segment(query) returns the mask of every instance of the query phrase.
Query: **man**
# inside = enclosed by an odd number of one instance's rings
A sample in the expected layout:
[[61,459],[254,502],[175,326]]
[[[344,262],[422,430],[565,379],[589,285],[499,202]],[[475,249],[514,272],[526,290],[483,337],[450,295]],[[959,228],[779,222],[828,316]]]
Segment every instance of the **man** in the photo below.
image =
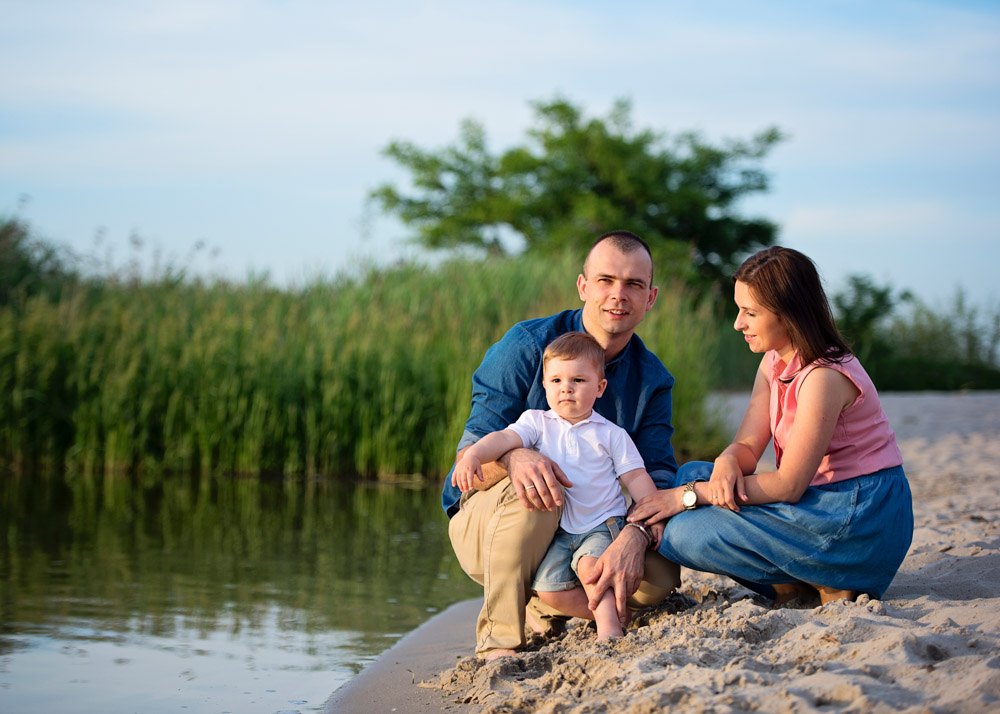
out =
[[[459,445],[459,453],[488,433],[502,429],[515,422],[525,409],[544,409],[548,406],[541,377],[544,346],[566,331],[584,331],[593,336],[605,351],[607,388],[593,409],[627,431],[637,446],[650,475],[659,488],[669,487],[677,467],[670,441],[673,377],[633,332],[654,304],[659,290],[653,284],[653,265],[648,246],[637,236],[624,230],[600,235],[589,252],[576,285],[585,307],[519,323],[488,351],[473,377],[472,409]],[[531,580],[558,526],[563,501],[561,488],[573,486],[558,464],[529,449],[514,449],[498,461],[483,465],[484,480],[463,496],[447,477],[441,502],[450,519],[449,534],[457,557],[466,574],[484,586],[484,604],[477,622],[477,655],[486,659],[512,654],[524,646],[525,608],[533,629],[541,629],[545,618],[556,616],[585,616],[589,613],[557,612],[531,597]],[[646,550],[651,542],[645,529],[627,526],[601,557],[590,582],[594,584],[591,610],[612,585],[620,618],[627,619],[627,599],[636,608],[657,603],[679,584],[679,567]]]

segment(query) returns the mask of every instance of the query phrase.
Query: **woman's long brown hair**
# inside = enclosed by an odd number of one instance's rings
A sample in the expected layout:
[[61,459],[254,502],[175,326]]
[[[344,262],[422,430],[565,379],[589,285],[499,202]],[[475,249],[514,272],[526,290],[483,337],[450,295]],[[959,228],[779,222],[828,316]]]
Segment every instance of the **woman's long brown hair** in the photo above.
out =
[[807,256],[793,249],[775,246],[758,252],[746,259],[733,276],[733,282],[742,282],[749,287],[754,297],[762,306],[775,313],[788,331],[792,344],[798,353],[803,366],[819,361],[840,362],[853,354],[836,327],[834,318],[815,265]]

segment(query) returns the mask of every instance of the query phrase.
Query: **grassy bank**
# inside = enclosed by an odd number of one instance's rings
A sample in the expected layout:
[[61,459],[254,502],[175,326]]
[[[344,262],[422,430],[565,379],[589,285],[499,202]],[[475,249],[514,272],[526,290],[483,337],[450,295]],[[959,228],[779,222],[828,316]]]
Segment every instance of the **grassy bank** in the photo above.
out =
[[[43,295],[12,301],[0,310],[0,453],[17,471],[52,465],[82,474],[138,473],[151,480],[166,472],[310,475],[360,475],[390,479],[409,473],[438,477],[448,469],[468,410],[471,374],[487,348],[514,322],[580,304],[572,281],[580,269],[578,255],[547,261],[516,259],[481,262],[454,261],[432,269],[406,265],[320,281],[296,290],[279,290],[263,282],[205,284],[174,279],[126,283],[113,280],[63,291],[56,299]],[[675,374],[675,446],[683,458],[711,453],[719,439],[701,411],[711,378],[703,363],[715,348],[715,319],[679,289],[665,288],[639,333]]]

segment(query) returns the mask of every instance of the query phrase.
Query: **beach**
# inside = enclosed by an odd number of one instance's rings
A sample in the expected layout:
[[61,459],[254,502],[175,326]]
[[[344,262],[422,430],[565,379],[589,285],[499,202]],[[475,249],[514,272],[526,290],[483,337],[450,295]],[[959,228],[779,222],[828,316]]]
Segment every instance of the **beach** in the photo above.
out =
[[[477,601],[456,604],[408,636],[327,702],[327,712],[624,712],[642,714],[678,708],[684,711],[855,712],[1000,712],[1000,392],[904,393],[883,395],[883,404],[898,440],[913,495],[915,525],[912,544],[896,578],[880,601],[864,595],[854,602],[799,602],[780,608],[727,578],[682,569],[682,587],[658,607],[639,613],[620,640],[597,644],[592,624],[573,619],[565,634],[547,640],[536,636],[525,652],[484,664],[472,656]],[[730,426],[738,423],[747,394],[717,396],[715,402]]]

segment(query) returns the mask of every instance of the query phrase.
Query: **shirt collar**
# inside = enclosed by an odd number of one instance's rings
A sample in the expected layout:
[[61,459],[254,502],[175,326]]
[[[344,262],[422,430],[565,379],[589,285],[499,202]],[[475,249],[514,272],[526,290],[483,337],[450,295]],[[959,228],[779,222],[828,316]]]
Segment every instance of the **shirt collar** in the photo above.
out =
[[[791,382],[801,370],[803,366],[798,352],[796,350],[789,362],[781,371],[777,376],[780,381],[785,382]],[[775,366],[781,365],[781,359],[775,352]]]
[[544,417],[563,422],[573,427],[588,423],[603,424],[609,421],[595,410],[594,409],[589,417],[580,421],[575,424],[571,424],[560,416],[552,409],[549,409],[542,413]]

